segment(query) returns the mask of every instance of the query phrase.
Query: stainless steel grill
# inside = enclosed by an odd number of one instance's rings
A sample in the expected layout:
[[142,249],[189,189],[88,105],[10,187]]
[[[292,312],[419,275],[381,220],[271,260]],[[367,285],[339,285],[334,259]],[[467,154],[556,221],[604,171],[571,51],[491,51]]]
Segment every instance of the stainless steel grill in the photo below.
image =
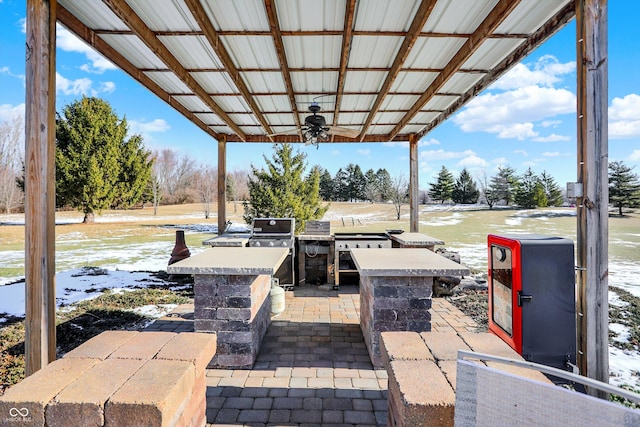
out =
[[289,248],[289,254],[276,273],[275,278],[279,279],[279,285],[285,288],[289,288],[293,286],[295,282],[294,248],[295,244],[294,234],[295,228],[295,218],[254,218],[252,225],[252,231],[249,243],[249,247],[262,247],[285,248]]
[[373,249],[384,248],[391,248],[392,244],[387,233],[334,233],[335,243],[335,282],[334,289],[338,288],[341,282],[341,275],[345,274],[353,276],[357,276],[358,272],[351,257],[350,250],[354,248],[369,248]]

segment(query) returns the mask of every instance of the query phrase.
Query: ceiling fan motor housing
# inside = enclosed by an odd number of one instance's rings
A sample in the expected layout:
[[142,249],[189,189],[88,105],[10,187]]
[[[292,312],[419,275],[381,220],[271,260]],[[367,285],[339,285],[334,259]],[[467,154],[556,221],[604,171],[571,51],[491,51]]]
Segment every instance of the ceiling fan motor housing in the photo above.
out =
[[325,126],[326,122],[324,117],[320,115],[312,114],[314,115],[307,116],[305,119],[305,125],[312,128],[320,128]]

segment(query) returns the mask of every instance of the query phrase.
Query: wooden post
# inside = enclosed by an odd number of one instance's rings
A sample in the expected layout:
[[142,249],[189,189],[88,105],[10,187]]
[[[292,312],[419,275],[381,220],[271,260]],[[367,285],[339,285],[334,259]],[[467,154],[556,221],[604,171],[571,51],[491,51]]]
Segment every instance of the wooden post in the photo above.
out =
[[409,139],[410,149],[410,176],[409,181],[410,203],[410,232],[419,232],[419,193],[418,170],[418,138],[416,134],[411,134]]
[[25,138],[25,226],[26,330],[25,341],[26,375],[31,375],[55,359],[56,355],[55,310],[55,148],[55,64],[56,50],[55,46],[56,0],[28,0],[26,19],[26,91]]
[[218,214],[218,234],[221,235],[224,231],[226,224],[226,136],[222,136],[218,141]]
[[[576,0],[577,72],[577,140],[578,182],[583,183],[583,195],[577,199],[577,249],[576,253],[578,293],[578,363],[582,375],[607,383],[609,376],[608,351],[608,130],[608,95],[607,0]],[[593,390],[589,390],[589,394],[608,397]]]

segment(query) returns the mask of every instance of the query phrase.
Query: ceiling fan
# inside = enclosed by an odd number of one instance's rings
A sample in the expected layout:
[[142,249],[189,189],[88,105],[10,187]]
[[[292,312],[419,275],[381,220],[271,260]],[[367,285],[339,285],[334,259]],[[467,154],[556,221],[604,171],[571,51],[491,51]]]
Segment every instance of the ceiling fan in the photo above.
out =
[[[317,147],[320,142],[326,142],[330,140],[331,135],[343,136],[350,138],[355,138],[361,133],[357,130],[343,127],[327,125],[326,122],[325,117],[319,114],[321,107],[316,101],[310,103],[308,109],[312,114],[306,117],[304,124],[300,129],[306,145],[314,145]],[[297,129],[289,130],[278,134],[286,134],[296,132],[299,130]]]

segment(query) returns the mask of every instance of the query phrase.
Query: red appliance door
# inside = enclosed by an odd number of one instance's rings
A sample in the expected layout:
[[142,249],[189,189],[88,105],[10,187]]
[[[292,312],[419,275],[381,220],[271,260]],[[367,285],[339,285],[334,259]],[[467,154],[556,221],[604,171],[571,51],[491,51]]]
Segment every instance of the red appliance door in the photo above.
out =
[[522,290],[521,269],[521,257],[520,242],[499,236],[489,235],[488,240],[489,309],[489,330],[498,336],[520,354],[522,354],[522,308],[518,303],[518,293]]

